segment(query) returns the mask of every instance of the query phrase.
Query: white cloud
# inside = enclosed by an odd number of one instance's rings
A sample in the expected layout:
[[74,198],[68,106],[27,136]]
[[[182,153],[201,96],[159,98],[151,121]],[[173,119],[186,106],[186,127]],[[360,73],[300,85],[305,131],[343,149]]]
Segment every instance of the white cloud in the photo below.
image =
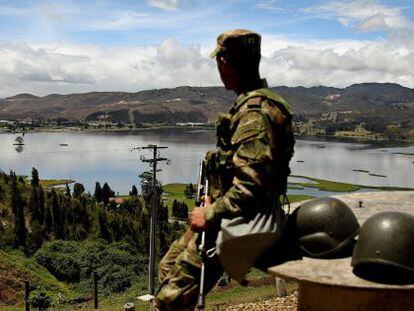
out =
[[167,40],[158,46],[136,47],[116,47],[112,48],[90,45],[58,44],[37,45],[21,44],[6,44],[0,45],[0,98],[24,92],[40,95],[44,95],[52,93],[69,93],[95,91],[127,91],[134,92],[145,89],[173,87],[183,85],[219,85],[219,77],[215,69],[215,63],[205,55],[200,54],[201,47],[194,45],[183,46],[173,40]]
[[181,0],[148,0],[147,2],[150,6],[162,9],[171,11],[172,10],[176,10],[180,4]]
[[[211,48],[207,46],[191,45],[184,45],[170,39],[158,45],[134,47],[119,46],[110,48],[104,46],[72,44],[0,44],[0,98],[25,92],[39,95],[96,91],[125,91],[134,92],[146,89],[175,87],[184,85],[197,86],[221,85],[215,62],[208,57]],[[263,36],[263,57],[261,67],[262,75],[268,79],[270,85],[304,86],[308,87],[318,85],[345,87],[355,83],[370,82],[391,82],[414,88],[414,44],[411,32],[403,32],[397,37],[375,41],[337,40],[302,41],[266,35]]]
[[303,9],[305,13],[317,14],[321,17],[338,20],[342,25],[355,27],[356,30],[364,31],[381,30],[388,30],[413,27],[413,25],[405,16],[401,8],[394,6],[390,6],[383,4],[376,0],[354,0],[350,1],[334,1],[316,6]]
[[43,4],[42,7],[43,12],[44,12],[49,19],[55,22],[61,22],[65,20],[65,16],[58,11],[56,7],[52,4]]
[[286,12],[288,9],[284,7],[282,7],[278,2],[280,1],[276,0],[266,0],[264,1],[260,1],[260,2],[256,4],[256,8],[260,9],[264,9],[277,13]]
[[101,20],[95,23],[96,24],[92,27],[98,30],[125,30],[139,28],[146,28],[151,27],[153,21],[154,21],[152,17],[148,14],[139,13],[135,12],[122,12],[117,14],[111,20],[103,21]]

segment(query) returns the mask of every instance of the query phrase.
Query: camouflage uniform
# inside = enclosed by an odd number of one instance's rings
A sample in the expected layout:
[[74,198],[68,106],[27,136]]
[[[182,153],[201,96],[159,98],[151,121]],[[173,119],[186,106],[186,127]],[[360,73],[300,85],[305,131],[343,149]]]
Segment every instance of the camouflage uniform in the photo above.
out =
[[[272,208],[279,195],[285,194],[289,172],[289,162],[293,154],[294,139],[292,129],[290,108],[284,100],[267,88],[265,83],[262,88],[239,95],[229,113],[219,115],[217,123],[217,150],[213,152],[208,152],[205,159],[207,173],[210,184],[210,194],[213,202],[205,213],[207,228],[207,242],[214,243],[219,227],[221,218],[232,218],[243,215],[253,216],[260,208],[267,207]],[[188,230],[180,240],[175,242],[160,263],[160,279],[161,285],[156,297],[155,304],[160,310],[192,310],[196,303],[198,292],[201,262],[201,258],[197,250],[197,241],[199,235]],[[223,273],[218,259],[214,257],[206,262],[206,288],[207,292],[213,287]],[[221,35],[218,39],[219,49],[220,43]]]

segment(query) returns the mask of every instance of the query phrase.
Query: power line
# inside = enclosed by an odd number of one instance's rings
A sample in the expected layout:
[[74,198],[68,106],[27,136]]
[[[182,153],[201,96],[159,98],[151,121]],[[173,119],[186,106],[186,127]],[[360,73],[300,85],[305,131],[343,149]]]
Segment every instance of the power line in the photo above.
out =
[[157,217],[158,214],[157,209],[158,209],[157,202],[157,194],[156,185],[157,187],[156,173],[161,170],[157,170],[157,166],[158,162],[166,161],[169,165],[169,159],[159,157],[159,149],[165,149],[169,147],[164,146],[160,146],[151,144],[144,147],[138,147],[131,150],[145,150],[149,149],[153,151],[152,154],[152,158],[148,159],[141,155],[140,160],[145,163],[149,163],[152,168],[152,189],[151,208],[150,231],[150,241],[149,258],[150,256],[149,265],[149,291],[152,296],[155,292],[155,248]]

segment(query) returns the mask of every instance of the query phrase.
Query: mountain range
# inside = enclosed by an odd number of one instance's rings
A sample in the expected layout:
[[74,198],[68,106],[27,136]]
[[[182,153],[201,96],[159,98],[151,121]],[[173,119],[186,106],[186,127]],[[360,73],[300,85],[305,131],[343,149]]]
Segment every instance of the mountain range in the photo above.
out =
[[[128,123],[133,122],[137,125],[144,123],[161,123],[174,124],[178,122],[213,122],[218,111],[226,111],[230,108],[236,97],[233,92],[228,91],[221,87],[190,87],[184,86],[170,89],[158,89],[142,91],[136,93],[118,92],[95,92],[63,95],[55,94],[39,97],[29,94],[21,94],[0,100],[0,119],[14,119],[21,120],[29,117],[33,119],[55,119],[62,118],[72,120],[81,120],[92,121],[105,120]],[[407,88],[397,84],[387,83],[365,83],[352,85],[343,89],[330,87],[273,87],[272,89],[287,100],[291,105],[295,114],[307,116],[320,115],[331,112],[344,112],[364,118],[379,118],[384,119],[388,122],[401,122],[414,120],[414,89]]]

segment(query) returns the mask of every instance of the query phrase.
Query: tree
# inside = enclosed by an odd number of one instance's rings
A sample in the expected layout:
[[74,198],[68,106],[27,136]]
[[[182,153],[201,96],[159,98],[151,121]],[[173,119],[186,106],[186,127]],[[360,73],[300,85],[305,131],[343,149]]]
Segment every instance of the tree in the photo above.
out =
[[52,231],[53,222],[52,217],[51,210],[49,206],[47,206],[45,210],[44,225],[44,230],[49,233]]
[[53,227],[54,233],[56,238],[59,239],[63,238],[62,217],[57,194],[53,188],[52,190],[52,209]]
[[172,206],[172,216],[175,218],[179,218],[179,202],[176,200],[174,200]]
[[180,215],[181,217],[179,218],[184,219],[188,219],[188,206],[185,202],[181,202]]
[[102,189],[102,200],[104,204],[108,204],[109,202],[109,198],[114,196],[114,191],[112,191],[112,190],[106,182],[105,182]]
[[110,240],[112,239],[111,234],[108,228],[108,222],[106,214],[106,213],[102,208],[99,210],[98,217],[100,232],[100,237],[108,241],[112,241]]
[[24,138],[21,136],[19,136],[15,138],[15,142],[18,144],[23,144],[24,142]]
[[84,184],[79,183],[75,183],[73,189],[73,197],[76,198],[80,197],[83,192],[84,194],[85,189],[83,185]]
[[45,213],[45,206],[44,191],[42,186],[40,184],[38,188],[37,188],[39,200],[39,223],[42,225],[44,221]]
[[15,223],[14,224],[14,246],[17,247],[22,246],[26,252],[26,246],[27,230],[25,225],[24,208],[24,202],[17,184],[16,176],[14,174],[14,178],[12,178],[11,191],[11,205],[14,216]]
[[[153,183],[152,184],[153,177],[151,173],[149,172],[144,172],[139,176],[141,179],[141,189],[142,195],[144,199],[147,204],[149,203],[152,197],[152,193]],[[157,180],[156,187],[156,196],[157,200],[160,200],[161,195],[163,191],[161,183]]]
[[96,182],[94,196],[97,202],[100,203],[102,202],[103,198],[103,191],[99,182]]
[[32,187],[38,187],[39,185],[39,175],[37,170],[34,166],[32,169],[31,176],[32,174],[31,183]]
[[69,186],[67,182],[66,185],[66,195],[67,197],[71,197],[71,191]]
[[134,185],[133,184],[131,191],[129,193],[130,196],[136,196],[138,195],[138,191],[136,186]]
[[196,190],[195,186],[191,183],[190,183],[186,185],[184,192],[185,196],[189,199],[194,198],[195,194],[196,194]]
[[38,194],[38,189],[36,186],[32,186],[31,191],[28,208],[31,213],[32,217],[32,219],[38,221],[40,224],[40,210]]
[[175,200],[173,201],[172,210],[172,215],[174,218],[181,219],[188,219],[188,207],[186,203]]

